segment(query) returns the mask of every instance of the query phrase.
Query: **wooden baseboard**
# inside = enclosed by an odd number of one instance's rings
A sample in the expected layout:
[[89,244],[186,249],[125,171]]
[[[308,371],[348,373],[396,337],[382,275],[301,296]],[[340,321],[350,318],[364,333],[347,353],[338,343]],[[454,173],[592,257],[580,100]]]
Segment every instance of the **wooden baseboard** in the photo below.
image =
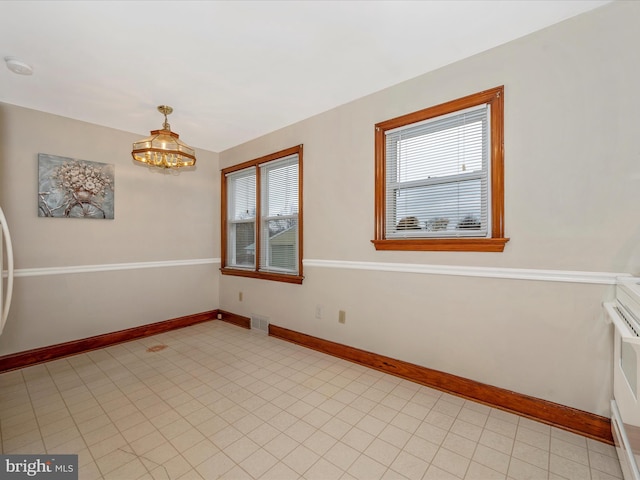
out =
[[229,312],[222,310],[218,310],[218,319],[222,321],[230,323],[243,328],[250,329],[251,327],[251,319],[248,317],[246,317]]
[[144,337],[192,325],[217,318],[218,310],[209,311],[127,329],[91,337],[16,353],[0,357],[0,373],[7,371],[77,354]]
[[610,419],[597,415],[555,403],[453,375],[333,342],[270,324],[269,335],[347,360],[433,388],[541,422],[603,442],[613,444]]

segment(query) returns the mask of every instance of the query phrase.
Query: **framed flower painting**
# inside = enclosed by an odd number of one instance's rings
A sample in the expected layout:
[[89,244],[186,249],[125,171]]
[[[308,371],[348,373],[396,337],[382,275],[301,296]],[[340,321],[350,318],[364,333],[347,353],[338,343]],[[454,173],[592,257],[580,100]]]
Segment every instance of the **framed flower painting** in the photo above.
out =
[[75,159],[46,154],[38,154],[38,163],[39,184],[38,193],[38,216],[43,217],[114,219],[114,165]]

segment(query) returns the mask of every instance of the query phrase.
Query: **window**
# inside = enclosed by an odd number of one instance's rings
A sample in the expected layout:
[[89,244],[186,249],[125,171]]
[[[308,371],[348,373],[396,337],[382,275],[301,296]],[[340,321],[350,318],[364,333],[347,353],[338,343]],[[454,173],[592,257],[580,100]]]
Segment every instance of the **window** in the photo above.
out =
[[302,284],[302,146],[298,146],[222,170],[222,273],[227,274]]
[[502,251],[508,239],[504,237],[503,136],[503,87],[499,87],[379,123],[375,127],[375,218],[376,224],[374,244],[377,250]]

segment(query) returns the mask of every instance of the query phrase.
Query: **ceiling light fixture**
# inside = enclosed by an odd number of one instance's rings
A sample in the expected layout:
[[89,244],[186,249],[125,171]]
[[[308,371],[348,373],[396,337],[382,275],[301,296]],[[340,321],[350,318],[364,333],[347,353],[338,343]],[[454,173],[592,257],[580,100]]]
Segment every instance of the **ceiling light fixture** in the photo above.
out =
[[8,56],[4,58],[8,69],[17,74],[24,75],[33,75],[33,68],[29,65],[25,63],[14,57]]
[[167,116],[173,112],[173,107],[162,105],[157,107],[158,111],[164,115],[164,121],[162,130],[152,130],[150,136],[134,143],[133,144],[132,156],[135,161],[140,162],[149,166],[164,169],[177,169],[183,167],[187,167],[194,166],[196,162],[195,152],[193,148],[181,141],[178,134],[171,131],[169,123],[167,121]]

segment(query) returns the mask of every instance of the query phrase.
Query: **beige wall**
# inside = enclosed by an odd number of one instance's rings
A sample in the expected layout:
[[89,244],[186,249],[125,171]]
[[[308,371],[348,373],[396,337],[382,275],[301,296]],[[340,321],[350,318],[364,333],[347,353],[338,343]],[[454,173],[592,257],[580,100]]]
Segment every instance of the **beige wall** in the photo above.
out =
[[[22,275],[30,269],[59,268],[54,275],[19,276],[15,281],[13,302],[5,330],[0,339],[0,355],[82,338],[218,308],[218,264],[209,263],[141,269],[145,262],[166,262],[178,260],[213,259],[219,257],[219,178],[217,153],[197,150],[197,170],[175,176],[155,173],[133,163],[130,152],[132,142],[142,136],[0,103],[0,201],[10,226],[15,254],[15,267]],[[115,220],[99,220],[39,218],[37,210],[38,152],[111,164],[115,164]],[[98,265],[97,272],[68,274],[68,267]],[[125,270],[109,271],[115,264],[124,264]]]
[[[549,281],[540,271],[569,272],[640,273],[640,154],[637,148],[637,133],[640,122],[640,97],[637,93],[640,2],[617,2],[508,44],[345,105],[219,154],[221,168],[299,144],[304,144],[305,282],[300,286],[225,276],[220,279],[220,307],[240,314],[265,316],[277,325],[607,416],[611,377],[611,327],[604,323],[600,303],[614,291],[606,281],[584,279],[577,273],[566,281]],[[505,139],[506,235],[511,238],[504,253],[416,252],[377,252],[373,247],[374,123],[499,85],[505,85]],[[496,268],[528,270],[522,279],[475,277],[474,271],[458,276],[383,271],[391,264]],[[344,262],[369,262],[373,270],[359,270]],[[346,325],[337,324],[337,311],[346,310]],[[338,261],[337,268],[327,268],[314,260]],[[315,319],[316,305],[323,306],[323,318]]]

